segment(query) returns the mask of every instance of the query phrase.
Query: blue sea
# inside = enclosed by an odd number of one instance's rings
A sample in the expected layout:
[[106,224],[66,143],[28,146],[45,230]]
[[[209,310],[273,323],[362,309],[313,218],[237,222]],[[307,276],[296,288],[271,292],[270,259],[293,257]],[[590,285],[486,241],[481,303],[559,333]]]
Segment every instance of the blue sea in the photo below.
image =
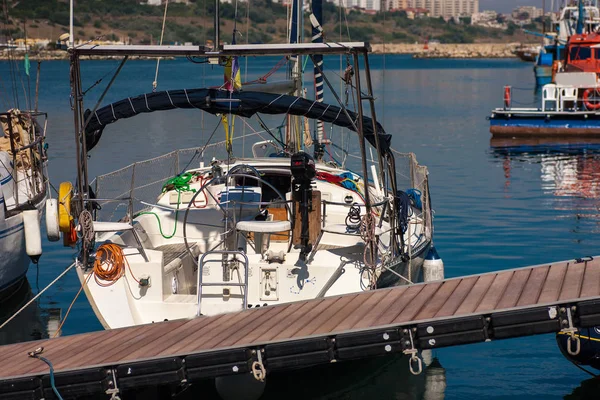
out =
[[[444,262],[446,277],[454,277],[600,254],[600,144],[491,141],[487,118],[492,108],[501,106],[504,85],[512,85],[515,105],[536,104],[540,94],[535,90],[532,65],[511,59],[489,60],[414,60],[407,56],[373,55],[371,64],[378,119],[392,136],[395,150],[415,153],[419,162],[429,167],[430,188],[435,216],[435,245]],[[600,399],[600,389],[588,375],[563,358],[551,334],[436,350],[433,354],[441,366],[432,369],[429,376],[411,377],[402,357],[352,363],[352,368],[336,367],[349,382],[330,377],[331,370],[320,369],[320,379],[299,372],[295,383],[302,398],[353,399],[560,399]],[[179,110],[138,116],[107,128],[98,146],[90,153],[89,166],[91,176],[115,170],[131,163],[178,149],[202,145],[215,127],[217,118],[194,111]],[[68,61],[48,61],[41,64],[39,109],[48,112],[49,169],[53,186],[76,177]],[[63,315],[81,286],[73,270],[48,291],[24,317],[10,324],[15,335],[4,335],[11,341],[23,341],[45,335],[49,315]],[[161,60],[157,90],[219,86],[222,82],[222,69],[185,60]],[[104,103],[152,91],[156,62],[133,59],[127,63],[106,96]],[[38,266],[31,265],[27,278],[33,294],[48,284],[72,261],[73,250],[56,243],[44,242],[44,253]],[[119,60],[83,61],[82,66],[86,108],[92,108],[118,66]],[[62,330],[63,336],[102,329],[84,295],[78,298]],[[250,80],[266,74],[279,59],[260,58],[240,61],[243,76]],[[332,85],[343,90],[337,71],[346,67],[346,58],[326,59]],[[278,397],[276,383],[269,391],[269,398],[291,397],[289,387],[282,386]],[[0,62],[0,75],[6,85],[9,79],[7,62]],[[0,306],[3,316],[11,314],[7,305]],[[270,79],[280,79],[285,74],[278,70]],[[11,97],[6,95],[0,98],[1,107]]]

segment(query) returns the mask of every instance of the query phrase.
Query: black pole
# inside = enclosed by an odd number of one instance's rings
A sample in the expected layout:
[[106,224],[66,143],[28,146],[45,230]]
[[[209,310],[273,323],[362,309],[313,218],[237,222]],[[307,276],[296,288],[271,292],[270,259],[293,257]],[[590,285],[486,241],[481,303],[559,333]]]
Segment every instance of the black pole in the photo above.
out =
[[220,26],[219,27],[220,21],[220,0],[215,0],[215,17],[214,22],[215,38],[214,51],[219,51],[220,49],[220,40],[219,36]]

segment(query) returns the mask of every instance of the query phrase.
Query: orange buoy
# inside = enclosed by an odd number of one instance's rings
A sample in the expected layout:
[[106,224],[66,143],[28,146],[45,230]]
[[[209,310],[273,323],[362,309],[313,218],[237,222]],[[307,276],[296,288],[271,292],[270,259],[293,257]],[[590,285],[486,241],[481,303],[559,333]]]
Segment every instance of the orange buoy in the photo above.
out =
[[511,86],[505,86],[504,89],[504,108],[506,109],[510,108],[511,104]]
[[69,231],[64,233],[63,234],[63,245],[66,247],[74,247],[78,239],[77,232],[75,224],[73,220],[70,221]]
[[554,60],[552,64],[552,82],[555,82],[555,78],[556,74],[559,70],[561,66],[561,64],[559,60]]

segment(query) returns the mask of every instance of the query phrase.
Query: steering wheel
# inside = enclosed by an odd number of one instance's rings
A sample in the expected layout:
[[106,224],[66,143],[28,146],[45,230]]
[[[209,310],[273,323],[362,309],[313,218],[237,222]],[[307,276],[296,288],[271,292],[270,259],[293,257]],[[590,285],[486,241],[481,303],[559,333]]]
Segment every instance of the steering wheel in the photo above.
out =
[[[273,185],[260,177],[260,174],[256,168],[246,165],[237,165],[240,167],[244,166],[250,168],[257,175],[253,175],[241,173],[232,173],[233,167],[226,176],[235,178],[240,177],[255,180],[259,184],[263,184],[272,189],[279,198],[275,200],[264,204],[265,205],[275,203],[280,199],[285,206],[293,231],[293,220],[291,217],[291,212],[284,195]],[[183,223],[183,237],[186,249],[192,258],[194,258],[189,245],[186,228],[187,224],[187,220],[191,206],[194,202],[197,196],[205,190],[209,186],[217,182],[221,178],[214,178],[209,181],[204,183],[194,194],[188,203],[184,216]],[[227,211],[223,208],[221,204],[217,203],[217,204],[224,216],[224,218],[228,218]],[[214,250],[226,240],[224,239],[218,243],[218,244],[208,251]],[[230,230],[222,233],[227,234]],[[204,225],[200,223],[197,225]],[[259,203],[262,207],[263,204]]]
[[228,172],[226,176],[228,178],[233,177],[237,175],[243,175],[243,181],[242,186],[245,186],[246,176],[247,175],[254,178],[259,178],[255,180],[258,180],[262,181],[260,172],[254,167],[247,164],[239,164],[232,167]]

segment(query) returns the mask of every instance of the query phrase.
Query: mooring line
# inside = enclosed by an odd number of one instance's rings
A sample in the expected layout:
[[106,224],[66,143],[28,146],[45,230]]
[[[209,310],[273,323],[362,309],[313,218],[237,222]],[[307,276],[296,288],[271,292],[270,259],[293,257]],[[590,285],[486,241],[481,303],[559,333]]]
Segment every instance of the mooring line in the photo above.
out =
[[72,268],[77,264],[74,261],[72,264],[48,285],[16,312],[7,320],[0,326],[0,330],[5,326],[12,320],[32,303],[36,300],[49,288],[61,278]]

